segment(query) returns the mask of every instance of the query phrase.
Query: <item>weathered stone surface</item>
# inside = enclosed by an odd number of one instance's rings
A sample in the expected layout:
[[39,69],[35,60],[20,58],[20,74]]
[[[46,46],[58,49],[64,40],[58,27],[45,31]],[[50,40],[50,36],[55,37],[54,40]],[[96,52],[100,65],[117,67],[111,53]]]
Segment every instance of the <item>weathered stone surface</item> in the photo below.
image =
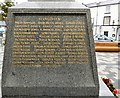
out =
[[27,0],[30,2],[42,2],[40,1],[44,2],[48,1],[49,2],[75,2],[75,0]]
[[[50,96],[52,97],[44,96],[39,97],[41,96],[37,97],[33,96],[35,97],[26,96],[15,96],[13,97],[1,97],[4,98],[99,98],[97,97],[93,97],[95,96],[91,97],[93,96],[89,97],[81,96],[83,97],[79,96],[75,97],[71,96],[73,97],[67,97],[69,96],[65,97],[67,96],[63,97],[56,97]],[[110,97],[105,97],[108,98],[114,98],[112,97],[108,96]],[[101,96],[101,98],[102,98],[102,97]]]
[[7,42],[5,50],[2,79],[2,92],[3,98],[25,98],[35,97],[48,98],[58,98],[72,98],[84,98],[82,97],[94,98],[98,97],[99,89],[97,69],[96,62],[94,45],[90,19],[90,10],[85,8],[81,7],[81,5],[77,3],[60,2],[48,3],[46,2],[42,3],[35,3],[27,2],[29,3],[24,3],[16,6],[9,9],[7,38]]

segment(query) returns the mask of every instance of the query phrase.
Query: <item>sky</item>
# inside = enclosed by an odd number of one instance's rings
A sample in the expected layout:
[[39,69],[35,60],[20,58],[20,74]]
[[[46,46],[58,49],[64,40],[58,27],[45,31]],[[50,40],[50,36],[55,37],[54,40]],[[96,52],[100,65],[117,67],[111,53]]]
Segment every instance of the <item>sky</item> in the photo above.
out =
[[[98,2],[103,1],[107,1],[105,0],[76,0],[77,2],[86,3],[86,4],[89,3]],[[14,0],[19,3],[23,2],[27,2],[29,0]],[[108,1],[109,1],[110,0],[108,0]]]

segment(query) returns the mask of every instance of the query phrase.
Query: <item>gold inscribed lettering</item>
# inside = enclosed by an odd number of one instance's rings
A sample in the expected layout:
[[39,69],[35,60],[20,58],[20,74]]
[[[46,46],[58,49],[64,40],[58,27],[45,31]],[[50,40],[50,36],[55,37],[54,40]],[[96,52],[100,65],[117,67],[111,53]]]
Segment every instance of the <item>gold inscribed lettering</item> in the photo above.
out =
[[[15,20],[14,33],[13,31],[14,41],[12,47],[12,62],[13,66],[40,67],[44,66],[45,67],[52,67],[63,66],[67,64],[72,64],[72,65],[76,64],[80,65],[83,64],[87,64],[90,62],[88,61],[89,55],[87,49],[88,49],[87,46],[88,46],[86,40],[86,31],[87,33],[86,27],[86,23],[85,17],[77,16],[73,16],[74,19],[72,19],[69,15],[67,16],[58,15],[56,16],[53,15],[49,16],[35,16],[35,19],[33,16],[33,20],[28,19],[28,20],[21,21],[21,19],[27,17],[25,16],[20,17],[16,16]],[[34,19],[34,23],[33,21]],[[84,58],[83,56],[84,54]]]

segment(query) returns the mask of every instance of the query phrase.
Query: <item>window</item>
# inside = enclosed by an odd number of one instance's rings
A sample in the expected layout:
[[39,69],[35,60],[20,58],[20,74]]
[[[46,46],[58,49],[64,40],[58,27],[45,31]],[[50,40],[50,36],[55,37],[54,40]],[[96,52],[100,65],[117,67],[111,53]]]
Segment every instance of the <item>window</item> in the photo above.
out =
[[108,37],[108,31],[104,31],[104,35]]
[[106,10],[105,14],[110,14],[110,10],[111,6],[109,4],[107,7],[106,5]]
[[110,25],[111,16],[104,16],[103,23],[103,25]]

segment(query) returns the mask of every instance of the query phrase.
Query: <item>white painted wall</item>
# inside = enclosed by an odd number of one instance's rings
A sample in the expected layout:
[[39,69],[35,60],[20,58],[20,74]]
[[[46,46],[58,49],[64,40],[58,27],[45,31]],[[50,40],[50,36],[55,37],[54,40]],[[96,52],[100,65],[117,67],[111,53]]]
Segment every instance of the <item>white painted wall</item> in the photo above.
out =
[[[104,35],[104,31],[108,31],[108,37],[112,37],[112,34],[115,34],[116,35],[117,26],[103,26],[103,22],[104,16],[111,16],[111,20],[110,25],[113,25],[113,19],[115,21],[114,25],[118,25],[118,5],[111,5],[111,9],[110,12],[112,13],[108,14],[105,14],[106,10],[106,6],[96,7],[95,8],[91,8],[91,18],[95,19],[94,20],[93,32],[94,36],[96,34],[100,34]],[[96,25],[97,23],[97,27]],[[115,38],[114,36],[113,38]]]
[[[118,18],[119,20],[118,24],[120,25],[120,3],[118,6],[118,16],[119,14]],[[118,28],[118,34],[117,39],[119,42],[120,44],[120,27],[119,25]]]

